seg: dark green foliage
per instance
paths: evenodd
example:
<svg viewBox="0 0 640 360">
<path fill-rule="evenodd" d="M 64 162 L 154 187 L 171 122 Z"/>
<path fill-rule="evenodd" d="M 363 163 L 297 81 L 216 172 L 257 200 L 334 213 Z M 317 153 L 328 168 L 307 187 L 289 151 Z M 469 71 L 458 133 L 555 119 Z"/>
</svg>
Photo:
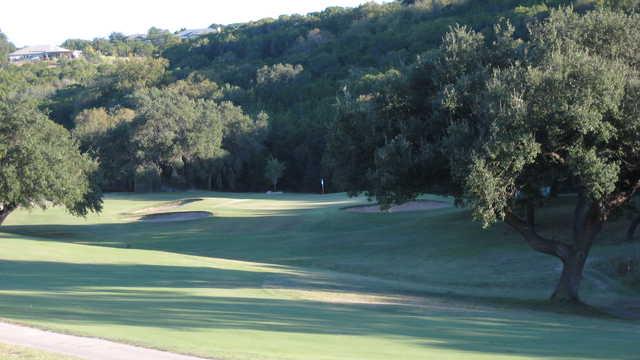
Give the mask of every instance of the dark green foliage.
<svg viewBox="0 0 640 360">
<path fill-rule="evenodd" d="M 532 17 L 549 11 L 533 10 L 540 2 L 507 0 L 491 1 L 438 0 L 434 1 L 416 1 L 410 6 L 403 6 L 399 1 L 382 4 L 368 3 L 352 9 L 334 7 L 304 16 L 286 16 L 227 27 L 222 32 L 167 48 L 162 54 L 171 62 L 170 68 L 177 74 L 201 73 L 219 83 L 229 83 L 244 89 L 245 94 L 233 100 L 252 114 L 265 110 L 270 116 L 270 130 L 267 141 L 268 151 L 288 164 L 288 175 L 282 186 L 299 190 L 315 189 L 320 178 L 330 176 L 331 168 L 322 169 L 321 160 L 325 153 L 327 136 L 337 115 L 335 104 L 336 95 L 345 83 L 351 83 L 368 74 L 384 73 L 393 69 L 402 70 L 416 61 L 417 56 L 436 48 L 449 27 L 457 23 L 467 24 L 469 28 L 488 34 L 499 16 L 511 17 L 521 33 L 525 33 L 527 23 Z M 547 1 L 545 7 L 570 1 Z"/>
<path fill-rule="evenodd" d="M 532 25 L 528 42 L 514 37 L 515 29 L 507 22 L 499 22 L 490 38 L 465 27 L 455 27 L 444 37 L 442 47 L 419 62 L 407 80 L 396 77 L 372 88 L 354 86 L 360 95 L 345 94 L 341 113 L 332 138 L 328 160 L 335 168 L 337 178 L 355 193 L 363 190 L 386 205 L 406 201 L 424 192 L 443 192 L 455 196 L 473 209 L 474 216 L 486 226 L 504 220 L 521 234 L 533 249 L 562 259 L 564 269 L 553 299 L 578 302 L 578 291 L 583 270 L 592 245 L 607 219 L 627 203 L 640 187 L 638 132 L 640 125 L 640 107 L 637 38 L 640 33 L 640 16 L 605 10 L 600 10 L 579 14 L 570 9 L 551 11 L 549 18 Z M 536 228 L 535 209 L 546 201 L 548 190 L 562 187 L 577 192 L 572 236 L 560 241 L 543 237 Z"/>
<path fill-rule="evenodd" d="M 99 162 L 102 175 L 104 179 L 103 188 L 107 191 L 134 191 L 134 178 L 136 165 L 134 144 L 131 142 L 132 124 L 135 114 L 134 110 L 123 108 L 114 109 L 109 112 L 102 108 L 83 110 L 75 119 L 75 127 L 72 134 L 80 143 L 82 150 L 90 154 Z"/>
<path fill-rule="evenodd" d="M 0 224 L 9 213 L 18 207 L 29 208 L 37 207 L 44 208 L 51 206 L 65 206 L 73 215 L 85 215 L 90 211 L 100 211 L 102 205 L 101 194 L 98 184 L 97 164 L 87 156 L 81 155 L 76 144 L 66 129 L 52 122 L 34 107 L 33 102 L 12 98 L 1 98 L 0 107 Z"/>
<path fill-rule="evenodd" d="M 286 168 L 285 164 L 281 162 L 277 159 L 271 156 L 267 161 L 265 167 L 265 177 L 269 180 L 273 187 L 273 191 L 277 191 L 277 185 L 279 180 L 284 174 Z"/>
<path fill-rule="evenodd" d="M 636 11 L 640 9 L 640 0 L 597 0 L 596 3 L 601 7 L 617 9 L 628 11 Z"/>
<path fill-rule="evenodd" d="M 581 16 L 569 10 L 555 10 L 548 20 L 533 28 L 530 55 L 524 60 L 527 67 L 516 65 L 494 74 L 488 84 L 489 121 L 481 138 L 482 147 L 471 153 L 472 163 L 465 184 L 475 215 L 486 224 L 503 219 L 521 233 L 534 249 L 556 256 L 563 261 L 564 271 L 552 298 L 559 300 L 578 301 L 578 290 L 584 267 L 592 245 L 607 219 L 628 202 L 640 187 L 640 172 L 637 167 L 640 156 L 637 135 L 640 124 L 638 55 L 626 51 L 637 47 L 637 35 L 640 24 L 640 16 L 606 11 L 594 11 Z M 559 183 L 570 183 L 578 193 L 575 211 L 572 238 L 560 242 L 540 236 L 534 229 L 536 199 L 542 186 L 553 186 Z M 527 221 L 523 221 L 515 215 L 520 194 L 525 194 Z"/>
<path fill-rule="evenodd" d="M 132 107 L 130 96 L 136 91 L 159 85 L 165 79 L 167 62 L 163 59 L 147 58 L 133 58 L 125 60 L 119 60 L 112 63 L 106 63 L 90 64 L 93 73 L 80 81 L 72 81 L 72 85 L 59 90 L 49 97 L 44 106 L 50 111 L 52 119 L 68 128 L 74 127 L 73 120 L 83 109 L 103 107 L 107 108 L 118 107 Z M 76 60 L 60 68 L 65 69 L 76 64 Z"/>
<path fill-rule="evenodd" d="M 143 58 L 139 59 L 134 58 L 118 62 L 106 72 L 102 79 L 98 79 L 98 82 L 104 82 L 108 85 L 99 84 L 108 90 L 106 96 L 110 97 L 127 95 L 136 91 L 142 89 L 157 85 L 162 79 L 165 74 L 167 63 L 164 59 Z M 116 94 L 109 94 L 108 91 L 112 91 Z"/>
<path fill-rule="evenodd" d="M 144 37 L 135 38 L 112 32 L 108 39 L 68 40 L 64 46 L 85 51 L 87 61 L 68 62 L 51 69 L 34 64 L 0 76 L 26 78 L 24 91 L 35 92 L 41 100 L 41 106 L 55 121 L 70 129 L 74 128 L 74 120 L 83 110 L 100 108 L 110 113 L 119 108 L 137 108 L 134 94 L 153 88 L 169 89 L 194 100 L 200 98 L 221 103 L 228 100 L 241 109 L 249 131 L 228 131 L 223 138 L 223 148 L 229 152 L 214 164 L 198 159 L 190 170 L 199 185 L 207 188 L 256 190 L 260 188 L 266 154 L 271 154 L 287 164 L 287 176 L 280 185 L 291 190 L 316 190 L 319 178 L 330 178 L 336 165 L 326 157 L 328 136 L 334 132 L 336 118 L 344 115 L 342 100 L 344 85 L 352 103 L 371 107 L 378 97 L 384 98 L 387 115 L 400 110 L 410 117 L 430 109 L 429 101 L 437 101 L 438 91 L 406 98 L 405 87 L 438 86 L 461 71 L 475 71 L 462 68 L 443 70 L 442 79 L 432 77 L 429 61 L 449 27 L 459 22 L 483 37 L 488 44 L 497 41 L 491 30 L 498 17 L 505 16 L 513 20 L 516 36 L 526 36 L 526 26 L 534 20 L 547 16 L 551 6 L 571 1 L 497 0 L 482 2 L 459 0 L 414 1 L 404 5 L 397 1 L 384 4 L 369 3 L 353 9 L 335 7 L 304 16 L 294 15 L 223 27 L 222 32 L 189 41 L 179 41 L 166 31 L 152 27 Z M 365 155 L 364 163 L 353 164 L 353 168 L 368 168 L 368 161 L 390 162 L 403 146 L 399 139 L 389 151 Z M 409 176 L 392 177 L 384 172 L 359 174 L 363 181 L 372 178 L 385 178 L 386 187 Z M 130 134 L 130 125 L 121 125 L 104 132 L 100 139 L 116 134 Z M 398 135 L 400 126 L 424 127 L 419 120 L 407 120 L 407 124 L 389 124 Z M 112 182 L 114 189 L 128 190 L 132 187 L 116 176 Z M 469 92 L 482 83 L 480 78 L 463 85 Z M 369 127 L 366 118 L 353 125 L 364 131 Z M 331 182 L 329 190 L 341 190 L 343 182 Z M 201 178 L 215 168 L 217 175 L 209 181 Z M 114 61 L 100 55 L 132 57 Z M 430 156 L 433 150 L 421 149 L 421 156 Z M 102 153 L 100 162 L 111 162 L 110 157 Z M 387 140 L 374 136 L 371 141 L 376 144 Z M 97 155 L 105 144 L 91 147 Z M 424 179 L 418 179 L 415 186 L 420 187 Z M 106 171 L 105 176 L 115 176 L 113 171 Z M 131 167 L 125 166 L 127 175 L 132 173 Z M 422 76 L 407 76 L 414 71 Z M 501 59 L 509 54 L 496 54 Z M 381 129 L 371 129 L 379 135 Z"/>
<path fill-rule="evenodd" d="M 107 38 L 97 38 L 93 40 L 69 39 L 64 42 L 62 46 L 69 49 L 83 51 L 85 55 L 91 58 L 99 57 L 99 55 L 121 57 L 143 57 L 157 55 L 165 48 L 179 43 L 179 39 L 168 31 L 152 27 L 146 34 L 139 37 L 128 37 L 121 33 L 114 32 Z"/>
<path fill-rule="evenodd" d="M 268 116 L 264 113 L 259 113 L 256 117 L 251 117 L 245 114 L 242 109 L 229 102 L 224 102 L 219 106 L 224 125 L 222 146 L 225 152 L 220 161 L 212 165 L 217 171 L 212 175 L 210 188 L 221 190 L 246 191 L 259 189 L 263 183 L 262 179 L 265 148 L 264 144 L 267 130 Z"/>
<path fill-rule="evenodd" d="M 450 166 L 469 162 L 466 150 L 477 140 L 477 129 L 486 119 L 483 90 L 493 68 L 508 64 L 518 56 L 520 42 L 511 38 L 515 29 L 507 23 L 495 27 L 494 41 L 490 42 L 481 34 L 466 27 L 455 26 L 445 36 L 439 50 L 420 59 L 416 65 L 406 70 L 408 77 L 396 70 L 374 75 L 366 75 L 345 89 L 341 104 L 341 111 L 332 136 L 326 161 L 333 170 L 337 182 L 354 193 L 364 191 L 370 196 L 375 196 L 385 205 L 404 202 L 425 191 L 458 194 L 462 191 L 458 180 L 466 173 Z M 449 128 L 450 121 L 457 118 L 464 120 L 467 128 L 454 131 Z"/>
<path fill-rule="evenodd" d="M 221 100 L 226 90 L 207 80 L 199 80 L 195 76 L 172 83 L 166 87 L 143 89 L 136 92 L 126 99 L 132 108 L 113 107 L 109 110 L 102 107 L 84 110 L 76 116 L 73 133 L 79 140 L 83 149 L 99 160 L 106 189 L 114 191 L 159 190 L 164 186 L 175 188 L 199 188 L 229 190 L 243 190 L 255 188 L 261 183 L 262 156 L 267 116 L 261 113 L 254 119 L 248 116 L 238 107 L 227 101 Z"/>
<path fill-rule="evenodd" d="M 4 33 L 0 30 L 0 67 L 8 62 L 8 54 L 15 50 L 15 46 L 10 42 L 9 41 Z"/>
<path fill-rule="evenodd" d="M 166 183 L 178 187 L 186 187 L 189 183 L 189 167 L 195 160 L 202 160 L 212 161 L 222 155 L 222 140 L 223 122 L 218 104 L 208 100 L 196 100 L 167 89 L 153 89 L 137 93 L 135 99 L 137 115 L 133 139 L 136 146 L 138 162 L 142 164 L 151 163 L 161 170 L 161 174 Z"/>
</svg>

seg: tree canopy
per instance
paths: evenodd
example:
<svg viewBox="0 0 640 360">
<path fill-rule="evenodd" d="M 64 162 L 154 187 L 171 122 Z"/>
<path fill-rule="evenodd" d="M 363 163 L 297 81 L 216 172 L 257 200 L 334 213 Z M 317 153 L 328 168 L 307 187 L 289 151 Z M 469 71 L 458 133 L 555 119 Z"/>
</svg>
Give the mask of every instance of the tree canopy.
<svg viewBox="0 0 640 360">
<path fill-rule="evenodd" d="M 271 182 L 274 191 L 277 191 L 277 185 L 279 180 L 284 174 L 286 168 L 285 164 L 281 162 L 277 159 L 271 156 L 267 161 L 265 168 L 265 175 L 267 179 Z"/>
<path fill-rule="evenodd" d="M 14 51 L 15 47 L 8 39 L 6 35 L 0 30 L 0 65 L 6 64 L 8 61 L 8 54 Z"/>
<path fill-rule="evenodd" d="M 87 156 L 80 153 L 77 146 L 66 129 L 52 122 L 43 114 L 36 109 L 32 102 L 16 99 L 3 99 L 0 104 L 0 224 L 14 210 L 19 207 L 25 208 L 57 206 L 64 206 L 74 215 L 85 215 L 90 211 L 100 211 L 102 205 L 100 188 L 98 182 L 97 164 Z"/>
<path fill-rule="evenodd" d="M 136 94 L 136 106 L 138 118 L 134 133 L 134 140 L 137 150 L 137 157 L 141 163 L 153 163 L 167 179 L 176 178 L 177 171 L 184 170 L 191 163 L 197 160 L 210 160 L 222 155 L 222 148 L 223 122 L 218 104 L 207 100 L 196 100 L 169 90 L 153 89 Z"/>
<path fill-rule="evenodd" d="M 436 1 L 417 1 L 409 7 L 398 1 L 381 4 L 369 3 L 353 8 L 334 7 L 305 15 L 284 16 L 222 27 L 220 32 L 182 41 L 166 30 L 152 28 L 145 34 L 129 36 L 115 32 L 106 38 L 87 40 L 69 39 L 62 46 L 85 51 L 84 60 L 58 62 L 56 67 L 37 63 L 7 68 L 0 77 L 23 78 L 24 90 L 40 100 L 39 108 L 71 131 L 76 124 L 74 120 L 84 111 L 103 108 L 110 115 L 122 107 L 137 112 L 136 95 L 154 88 L 173 88 L 191 98 L 196 94 L 219 103 L 229 101 L 251 120 L 253 129 L 240 136 L 223 136 L 223 144 L 227 152 L 217 164 L 213 182 L 216 188 L 228 190 L 256 190 L 261 188 L 265 159 L 271 154 L 287 164 L 287 177 L 282 180 L 282 187 L 296 191 L 315 190 L 319 178 L 330 178 L 334 170 L 327 159 L 329 137 L 339 113 L 336 99 L 340 97 L 345 86 L 354 97 L 390 93 L 376 87 L 396 86 L 407 78 L 416 61 L 424 62 L 437 47 L 449 27 L 457 23 L 467 24 L 467 28 L 485 36 L 490 34 L 492 25 L 498 17 L 504 16 L 512 19 L 516 35 L 525 36 L 528 22 L 546 16 L 553 5 L 572 3 L 572 0 L 554 0 L 540 4 L 531 0 L 494 0 L 489 7 L 483 2 L 440 0 Z M 104 171 L 105 181 L 110 190 L 131 191 L 130 167 L 122 155 L 99 151 L 115 143 L 132 148 L 131 131 L 137 122 L 105 128 L 95 140 L 101 145 L 92 144 L 90 153 L 104 163 L 120 164 L 127 171 Z M 210 164 L 199 161 L 191 166 L 195 172 L 209 172 Z M 329 191 L 346 190 L 337 182 L 329 182 Z M 580 1 L 581 9 L 594 8 L 595 1 Z M 88 150 L 87 141 L 82 140 L 83 150 Z M 129 140 L 114 139 L 115 133 Z"/>
<path fill-rule="evenodd" d="M 579 301 L 578 291 L 584 265 L 593 244 L 604 222 L 633 196 L 640 186 L 638 131 L 639 121 L 638 40 L 640 16 L 608 10 L 599 10 L 580 14 L 570 9 L 552 10 L 549 17 L 533 25 L 526 41 L 514 37 L 515 29 L 507 22 L 499 22 L 490 38 L 464 27 L 454 27 L 444 38 L 439 51 L 419 62 L 406 80 L 397 75 L 381 74 L 382 87 L 354 98 L 350 93 L 344 96 L 343 109 L 330 144 L 329 162 L 336 167 L 336 177 L 354 193 L 365 191 L 387 205 L 406 201 L 424 192 L 439 192 L 456 196 L 460 203 L 470 205 L 476 218 L 486 226 L 503 220 L 516 229 L 533 249 L 558 257 L 564 263 L 564 271 L 552 298 L 563 301 Z M 535 209 L 546 201 L 548 190 L 567 187 L 576 192 L 573 235 L 567 239 L 555 240 L 542 236 L 536 227 Z"/>
</svg>

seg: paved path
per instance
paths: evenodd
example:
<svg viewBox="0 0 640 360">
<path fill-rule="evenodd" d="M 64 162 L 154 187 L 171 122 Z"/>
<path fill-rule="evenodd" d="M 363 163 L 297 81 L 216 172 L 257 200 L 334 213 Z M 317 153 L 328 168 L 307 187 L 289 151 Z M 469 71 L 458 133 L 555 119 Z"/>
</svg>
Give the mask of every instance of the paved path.
<svg viewBox="0 0 640 360">
<path fill-rule="evenodd" d="M 8 344 L 17 345 L 76 357 L 81 359 L 96 360 L 203 360 L 205 359 L 189 356 L 176 354 L 134 346 L 117 343 L 101 339 L 67 335 L 41 330 L 23 326 L 0 322 L 0 342 Z"/>
</svg>

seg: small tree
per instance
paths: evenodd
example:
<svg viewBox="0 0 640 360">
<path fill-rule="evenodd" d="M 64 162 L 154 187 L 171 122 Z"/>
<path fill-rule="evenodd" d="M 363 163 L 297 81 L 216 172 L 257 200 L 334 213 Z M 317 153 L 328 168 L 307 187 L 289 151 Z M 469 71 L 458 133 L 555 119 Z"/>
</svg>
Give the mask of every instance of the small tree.
<svg viewBox="0 0 640 360">
<path fill-rule="evenodd" d="M 45 115 L 38 111 L 32 103 L 22 101 L 4 100 L 0 102 L 0 167 L 0 225 L 17 207 L 30 208 L 38 207 L 43 209 L 52 206 L 64 206 L 74 215 L 84 216 L 90 211 L 100 212 L 102 206 L 101 193 L 96 180 L 97 164 L 88 157 L 80 153 L 77 144 L 72 140 L 68 131 L 48 119 Z"/>
<path fill-rule="evenodd" d="M 10 42 L 8 40 L 5 34 L 0 31 L 0 65 L 2 65 L 6 63 L 8 59 L 8 54 L 14 50 L 15 46 Z"/>
<path fill-rule="evenodd" d="M 272 183 L 274 191 L 277 191 L 277 187 L 278 181 L 283 175 L 286 168 L 285 164 L 274 157 L 270 157 L 267 161 L 265 168 L 265 175 L 268 180 Z"/>
</svg>

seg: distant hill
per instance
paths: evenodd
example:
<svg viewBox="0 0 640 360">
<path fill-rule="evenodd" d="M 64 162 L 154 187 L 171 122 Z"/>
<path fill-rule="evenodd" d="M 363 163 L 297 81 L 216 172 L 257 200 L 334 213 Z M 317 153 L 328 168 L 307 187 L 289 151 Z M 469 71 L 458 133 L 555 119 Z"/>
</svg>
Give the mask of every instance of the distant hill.
<svg viewBox="0 0 640 360">
<path fill-rule="evenodd" d="M 356 81 L 365 75 L 378 73 L 393 69 L 401 69 L 414 62 L 419 55 L 426 53 L 438 46 L 444 33 L 454 24 L 463 24 L 484 32 L 490 29 L 499 17 L 510 18 L 522 36 L 526 35 L 526 23 L 536 18 L 544 17 L 550 7 L 575 3 L 568 0 L 537 1 L 497 0 L 482 1 L 460 0 L 428 0 L 406 5 L 399 1 L 384 4 L 368 3 L 356 8 L 331 8 L 304 16 L 284 16 L 225 27 L 222 32 L 180 43 L 165 49 L 162 56 L 168 59 L 174 75 L 179 78 L 197 72 L 219 83 L 230 83 L 243 89 L 231 99 L 251 112 L 266 111 L 271 116 L 271 128 L 268 145 L 273 155 L 288 162 L 288 176 L 283 187 L 304 190 L 315 189 L 319 178 L 324 175 L 321 166 L 321 159 L 324 151 L 326 130 L 334 119 L 336 94 L 348 83 Z M 590 0 L 573 4 L 577 7 L 590 7 Z"/>
<path fill-rule="evenodd" d="M 92 114 L 117 114 L 123 107 L 137 111 L 136 97 L 153 87 L 169 94 L 174 91 L 217 102 L 231 101 L 252 119 L 259 119 L 260 129 L 254 138 L 236 141 L 224 140 L 225 160 L 213 187 L 217 190 L 250 191 L 262 190 L 264 160 L 274 157 L 287 166 L 279 186 L 286 191 L 319 191 L 321 177 L 326 179 L 326 191 L 342 190 L 332 182 L 332 168 L 323 165 L 328 135 L 334 128 L 339 103 L 347 94 L 353 98 L 375 94 L 389 77 L 401 79 L 409 74 L 418 59 L 433 56 L 444 34 L 455 24 L 467 26 L 491 36 L 493 25 L 501 18 L 509 18 L 516 28 L 518 37 L 527 37 L 527 24 L 546 17 L 552 7 L 568 5 L 584 9 L 592 8 L 594 3 L 627 0 L 485 0 L 423 0 L 419 1 L 397 1 L 381 4 L 371 2 L 355 8 L 330 7 L 321 12 L 221 26 L 211 25 L 215 32 L 198 36 L 179 36 L 158 28 L 151 28 L 146 35 L 134 38 L 115 32 L 105 39 L 65 41 L 64 47 L 84 50 L 85 61 L 71 62 L 56 69 L 32 66 L 0 72 L 0 89 L 19 90 L 44 99 L 40 107 L 55 121 L 71 129 L 76 125 L 75 118 L 85 110 Z M 135 148 L 136 141 L 128 130 L 111 134 L 108 126 L 99 130 L 105 136 L 101 144 L 112 144 L 109 135 Z M 111 170 L 121 170 L 119 161 L 130 162 L 134 157 L 117 152 L 100 157 L 101 163 L 114 165 Z M 86 150 L 105 151 L 94 138 Z M 122 183 L 131 183 L 131 171 L 127 173 Z M 226 135 L 239 133 L 237 129 L 229 128 Z M 110 190 L 127 190 L 130 186 L 119 186 Z M 168 178 L 173 172 L 166 169 L 163 174 Z M 196 164 L 190 171 L 203 171 Z M 187 177 L 185 167 L 179 177 Z"/>
</svg>

